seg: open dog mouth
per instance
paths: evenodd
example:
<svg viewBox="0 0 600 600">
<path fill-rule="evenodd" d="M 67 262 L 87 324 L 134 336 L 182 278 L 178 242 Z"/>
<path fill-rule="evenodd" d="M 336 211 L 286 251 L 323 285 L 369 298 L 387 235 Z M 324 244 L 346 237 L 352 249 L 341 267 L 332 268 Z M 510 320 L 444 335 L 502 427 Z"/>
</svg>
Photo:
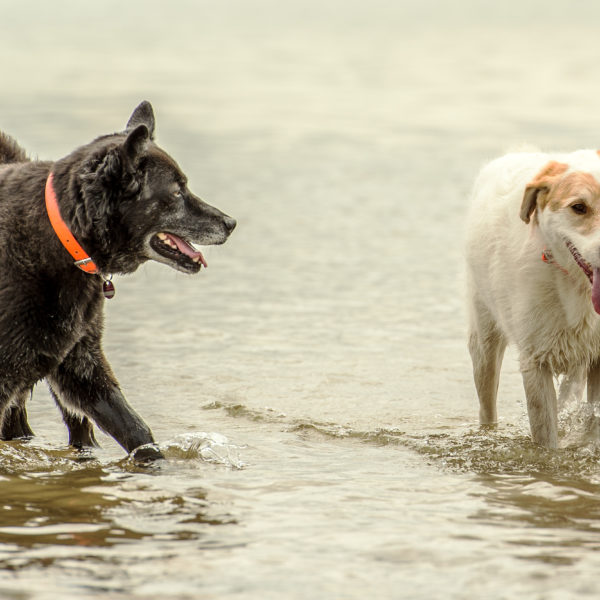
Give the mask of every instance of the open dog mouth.
<svg viewBox="0 0 600 600">
<path fill-rule="evenodd" d="M 573 243 L 567 240 L 566 245 L 575 261 L 582 270 L 592 285 L 592 302 L 596 313 L 600 314 L 600 268 L 591 266 L 582 256 Z"/>
<path fill-rule="evenodd" d="M 573 243 L 567 240 L 566 245 L 569 250 L 575 261 L 582 270 L 592 284 L 593 284 L 593 278 L 594 272 L 590 264 L 583 258 L 581 254 L 578 250 Z"/>
<path fill-rule="evenodd" d="M 180 237 L 174 234 L 165 232 L 160 232 L 151 237 L 150 243 L 151 247 L 159 254 L 165 258 L 175 262 L 179 266 L 189 271 L 196 272 L 200 270 L 202 266 L 207 267 L 207 263 L 201 252 L 197 250 L 189 243 Z"/>
</svg>

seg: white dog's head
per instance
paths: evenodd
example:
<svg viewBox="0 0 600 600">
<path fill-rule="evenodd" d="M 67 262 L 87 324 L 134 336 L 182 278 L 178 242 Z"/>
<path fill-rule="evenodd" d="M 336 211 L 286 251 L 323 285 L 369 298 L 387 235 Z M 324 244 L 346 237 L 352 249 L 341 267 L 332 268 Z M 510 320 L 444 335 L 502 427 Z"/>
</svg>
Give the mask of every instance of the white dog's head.
<svg viewBox="0 0 600 600">
<path fill-rule="evenodd" d="M 582 151 L 563 157 L 570 162 L 549 161 L 544 167 L 525 188 L 520 215 L 524 222 L 538 227 L 554 259 L 563 269 L 579 279 L 585 277 L 592 285 L 592 300 L 595 311 L 600 314 L 600 155 L 594 151 Z"/>
</svg>

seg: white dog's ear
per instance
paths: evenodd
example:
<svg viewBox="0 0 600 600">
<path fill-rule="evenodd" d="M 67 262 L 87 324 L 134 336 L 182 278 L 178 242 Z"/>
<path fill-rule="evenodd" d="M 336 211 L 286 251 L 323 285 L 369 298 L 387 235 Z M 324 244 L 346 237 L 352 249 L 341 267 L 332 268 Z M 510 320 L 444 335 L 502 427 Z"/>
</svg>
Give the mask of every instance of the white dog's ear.
<svg viewBox="0 0 600 600">
<path fill-rule="evenodd" d="M 551 188 L 557 183 L 560 178 L 570 167 L 566 164 L 552 160 L 548 162 L 526 187 L 523 198 L 520 212 L 520 216 L 523 221 L 528 224 L 530 222 L 532 214 L 538 209 L 544 208 L 546 197 L 550 192 Z"/>
<path fill-rule="evenodd" d="M 523 221 L 528 224 L 530 222 L 532 214 L 534 213 L 537 207 L 538 195 L 541 193 L 548 193 L 549 189 L 547 185 L 531 183 L 526 186 L 523 198 L 520 212 L 520 216 Z"/>
</svg>

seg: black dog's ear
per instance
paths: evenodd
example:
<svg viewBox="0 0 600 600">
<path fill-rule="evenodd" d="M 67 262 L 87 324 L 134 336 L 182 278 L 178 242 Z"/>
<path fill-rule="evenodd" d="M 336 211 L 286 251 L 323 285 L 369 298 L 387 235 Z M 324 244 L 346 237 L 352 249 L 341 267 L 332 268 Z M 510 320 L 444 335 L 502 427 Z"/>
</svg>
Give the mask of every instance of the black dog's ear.
<svg viewBox="0 0 600 600">
<path fill-rule="evenodd" d="M 149 130 L 145 124 L 140 124 L 128 133 L 128 135 L 123 145 L 122 150 L 124 164 L 127 169 L 131 171 L 135 171 L 139 165 L 140 161 L 146 153 L 149 141 Z"/>
<path fill-rule="evenodd" d="M 153 109 L 149 101 L 143 101 L 135 108 L 126 126 L 126 132 L 128 132 L 141 124 L 145 125 L 148 129 L 150 141 L 154 139 L 155 119 Z"/>
</svg>

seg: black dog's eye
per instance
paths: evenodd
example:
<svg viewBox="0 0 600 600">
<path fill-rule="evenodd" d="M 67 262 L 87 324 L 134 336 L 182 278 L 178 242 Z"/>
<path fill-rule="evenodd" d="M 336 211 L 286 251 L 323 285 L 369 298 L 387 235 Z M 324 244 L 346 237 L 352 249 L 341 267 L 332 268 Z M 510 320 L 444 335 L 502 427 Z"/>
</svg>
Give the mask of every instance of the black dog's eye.
<svg viewBox="0 0 600 600">
<path fill-rule="evenodd" d="M 583 215 L 587 213 L 588 209 L 587 205 L 586 204 L 582 202 L 578 202 L 578 203 L 571 205 L 571 208 L 575 213 L 579 215 Z"/>
<path fill-rule="evenodd" d="M 181 189 L 179 189 L 174 192 L 173 193 L 173 197 L 178 200 L 183 198 L 183 193 Z"/>
</svg>

